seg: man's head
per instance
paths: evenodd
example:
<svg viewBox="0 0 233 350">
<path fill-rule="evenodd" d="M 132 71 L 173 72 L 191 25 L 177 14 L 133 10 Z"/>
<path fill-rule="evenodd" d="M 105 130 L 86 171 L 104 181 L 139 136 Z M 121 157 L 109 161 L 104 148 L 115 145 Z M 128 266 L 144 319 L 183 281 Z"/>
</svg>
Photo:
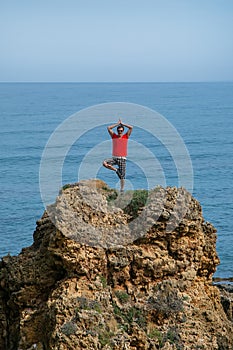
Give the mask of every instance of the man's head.
<svg viewBox="0 0 233 350">
<path fill-rule="evenodd" d="M 121 123 L 119 126 L 118 124 L 117 130 L 118 134 L 122 134 L 124 131 L 124 127 Z"/>
</svg>

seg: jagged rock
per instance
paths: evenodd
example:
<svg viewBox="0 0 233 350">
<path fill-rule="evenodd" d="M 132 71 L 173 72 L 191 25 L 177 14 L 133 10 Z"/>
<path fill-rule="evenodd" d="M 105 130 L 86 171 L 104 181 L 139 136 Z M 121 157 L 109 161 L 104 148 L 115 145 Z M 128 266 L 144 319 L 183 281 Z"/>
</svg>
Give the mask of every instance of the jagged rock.
<svg viewBox="0 0 233 350">
<path fill-rule="evenodd" d="M 99 180 L 91 180 L 71 185 L 62 190 L 54 205 L 50 206 L 38 222 L 34 235 L 34 242 L 32 246 L 24 249 L 18 256 L 5 256 L 0 264 L 0 350 L 26 350 L 112 349 L 116 350 L 139 349 L 188 350 L 192 349 L 221 350 L 233 350 L 233 329 L 231 315 L 224 312 L 219 290 L 212 282 L 212 277 L 219 262 L 216 252 L 216 230 L 211 224 L 204 221 L 199 203 L 184 189 L 158 187 L 150 192 L 145 206 L 136 203 L 132 193 L 126 193 L 120 197 L 104 183 Z M 144 196 L 145 192 L 139 192 L 140 196 Z"/>
<path fill-rule="evenodd" d="M 232 323 L 233 321 L 233 285 L 229 284 L 217 284 L 218 289 L 219 287 L 220 292 L 222 305 L 225 312 L 228 318 Z"/>
</svg>

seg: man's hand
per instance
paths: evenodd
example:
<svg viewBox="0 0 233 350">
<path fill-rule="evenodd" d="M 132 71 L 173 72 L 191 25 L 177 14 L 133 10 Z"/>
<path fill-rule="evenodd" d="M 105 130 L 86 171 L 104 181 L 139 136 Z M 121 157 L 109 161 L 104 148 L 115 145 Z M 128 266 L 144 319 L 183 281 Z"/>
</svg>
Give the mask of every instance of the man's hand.
<svg viewBox="0 0 233 350">
<path fill-rule="evenodd" d="M 107 128 L 110 135 L 113 136 L 114 133 L 112 129 L 120 125 L 121 125 L 128 128 L 128 130 L 126 134 L 129 136 L 127 137 L 129 137 L 132 131 L 133 127 L 133 126 L 126 124 L 125 125 L 119 117 L 118 123 L 108 126 Z"/>
</svg>

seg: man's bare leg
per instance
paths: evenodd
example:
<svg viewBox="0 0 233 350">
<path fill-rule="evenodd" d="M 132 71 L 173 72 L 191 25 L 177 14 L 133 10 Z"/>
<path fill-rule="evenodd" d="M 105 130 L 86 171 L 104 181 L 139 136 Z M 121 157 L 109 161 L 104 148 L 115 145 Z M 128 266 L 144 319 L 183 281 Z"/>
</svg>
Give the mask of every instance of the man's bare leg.
<svg viewBox="0 0 233 350">
<path fill-rule="evenodd" d="M 124 187 L 125 181 L 124 179 L 120 179 L 120 192 L 123 192 L 124 191 Z"/>
<path fill-rule="evenodd" d="M 116 172 L 118 170 L 111 165 L 105 162 L 103 162 L 103 166 L 107 168 L 108 169 L 112 170 Z"/>
<path fill-rule="evenodd" d="M 107 163 L 104 161 L 103 164 L 104 168 L 105 166 L 106 168 L 111 170 L 117 172 L 117 169 L 111 165 Z M 120 191 L 122 192 L 124 191 L 124 187 L 125 181 L 124 179 L 120 179 Z"/>
</svg>

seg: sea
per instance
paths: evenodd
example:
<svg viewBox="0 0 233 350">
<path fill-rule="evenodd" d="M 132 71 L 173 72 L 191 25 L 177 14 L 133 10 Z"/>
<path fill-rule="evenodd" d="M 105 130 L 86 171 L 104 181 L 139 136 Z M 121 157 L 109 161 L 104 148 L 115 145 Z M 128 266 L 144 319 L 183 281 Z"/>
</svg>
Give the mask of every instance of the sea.
<svg viewBox="0 0 233 350">
<path fill-rule="evenodd" d="M 62 126 L 72 115 L 81 116 L 81 122 L 76 124 L 77 140 L 71 140 L 67 137 L 67 149 L 63 155 L 61 184 L 77 182 L 80 168 L 84 161 L 91 163 L 88 159 L 95 159 L 95 151 L 101 151 L 100 145 L 109 139 L 106 127 L 110 122 L 115 123 L 120 118 L 127 124 L 127 107 L 122 113 L 118 111 L 111 114 L 111 109 L 105 123 L 96 119 L 95 126 L 91 118 L 83 118 L 80 111 L 93 110 L 101 111 L 106 106 L 132 106 L 136 105 L 136 112 L 145 111 L 144 116 L 135 115 L 135 126 L 130 139 L 129 149 L 138 146 L 138 157 L 142 153 L 148 155 L 142 157 L 140 165 L 130 159 L 130 150 L 128 155 L 126 189 L 147 188 L 146 175 L 155 161 L 161 176 L 156 180 L 159 184 L 169 186 L 179 186 L 179 164 L 177 165 L 173 151 L 162 139 L 153 134 L 153 138 L 149 137 L 147 111 L 155 111 L 162 119 L 165 132 L 166 127 L 174 133 L 192 167 L 192 194 L 200 202 L 205 220 L 212 223 L 217 228 L 217 253 L 221 261 L 214 276 L 222 278 L 233 278 L 233 219 L 233 82 L 203 82 L 199 83 L 0 83 L 0 236 L 0 257 L 19 254 L 23 248 L 31 245 L 36 224 L 45 210 L 45 203 L 41 190 L 41 163 L 54 134 L 62 134 Z M 117 178 L 100 163 L 95 175 L 112 187 L 118 187 Z M 57 175 L 50 173 L 51 188 L 58 183 L 53 177 Z M 143 121 L 147 119 L 147 131 L 143 132 Z M 49 149 L 59 149 L 59 141 Z M 90 169 L 90 178 L 94 175 Z M 153 161 L 148 154 L 154 157 Z M 185 162 L 182 166 L 186 169 Z"/>
</svg>

